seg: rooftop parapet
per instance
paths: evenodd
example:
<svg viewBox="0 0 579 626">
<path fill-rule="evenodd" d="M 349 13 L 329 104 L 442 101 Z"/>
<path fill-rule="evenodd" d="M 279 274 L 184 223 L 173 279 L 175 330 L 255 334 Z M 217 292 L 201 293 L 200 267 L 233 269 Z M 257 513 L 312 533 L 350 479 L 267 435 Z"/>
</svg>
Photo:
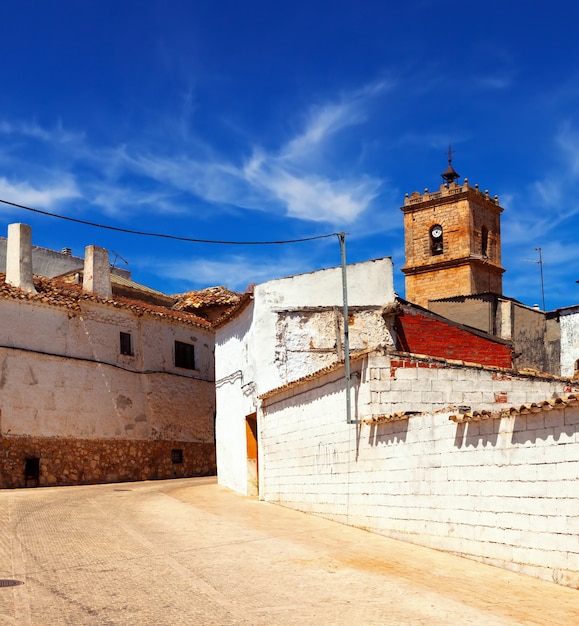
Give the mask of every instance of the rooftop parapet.
<svg viewBox="0 0 579 626">
<path fill-rule="evenodd" d="M 496 194 L 494 198 L 490 196 L 488 190 L 482 191 L 479 189 L 478 184 L 473 187 L 468 184 L 468 180 L 466 177 L 462 185 L 454 183 L 447 184 L 443 183 L 440 187 L 439 191 L 431 192 L 426 188 L 423 194 L 416 191 L 411 194 L 406 194 L 404 201 L 404 207 L 430 201 L 453 196 L 471 191 L 492 202 L 499 206 L 499 198 Z"/>
</svg>

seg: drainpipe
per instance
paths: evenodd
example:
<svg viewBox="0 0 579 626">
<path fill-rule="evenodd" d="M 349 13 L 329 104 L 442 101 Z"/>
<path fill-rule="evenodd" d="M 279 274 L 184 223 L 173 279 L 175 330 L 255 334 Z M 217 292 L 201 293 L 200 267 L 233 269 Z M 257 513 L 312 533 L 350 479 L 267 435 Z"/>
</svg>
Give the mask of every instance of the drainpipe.
<svg viewBox="0 0 579 626">
<path fill-rule="evenodd" d="M 353 420 L 351 414 L 351 387 L 350 364 L 349 336 L 348 315 L 347 273 L 345 241 L 345 233 L 341 231 L 338 235 L 340 244 L 341 258 L 342 283 L 343 297 L 343 313 L 344 335 L 344 364 L 345 376 L 346 398 L 346 415 L 348 424 L 359 424 L 362 420 Z"/>
</svg>

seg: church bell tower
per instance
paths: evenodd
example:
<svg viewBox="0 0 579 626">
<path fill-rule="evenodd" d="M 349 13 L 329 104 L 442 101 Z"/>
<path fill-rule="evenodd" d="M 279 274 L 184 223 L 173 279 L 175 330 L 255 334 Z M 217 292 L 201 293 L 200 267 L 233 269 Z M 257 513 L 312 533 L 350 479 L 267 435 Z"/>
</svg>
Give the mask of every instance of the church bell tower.
<svg viewBox="0 0 579 626">
<path fill-rule="evenodd" d="M 470 186 L 466 177 L 462 185 L 458 183 L 459 175 L 452 166 L 452 153 L 449 147 L 448 166 L 442 175 L 443 183 L 438 191 L 407 194 L 401 209 L 404 213 L 405 265 L 402 270 L 405 275 L 406 300 L 428 308 L 429 301 L 458 296 L 465 296 L 487 293 L 502 295 L 502 275 L 504 271 L 501 264 L 500 215 L 503 210 L 499 205 L 498 196 L 490 197 L 488 191 L 483 192 L 478 189 L 478 185 Z"/>
</svg>

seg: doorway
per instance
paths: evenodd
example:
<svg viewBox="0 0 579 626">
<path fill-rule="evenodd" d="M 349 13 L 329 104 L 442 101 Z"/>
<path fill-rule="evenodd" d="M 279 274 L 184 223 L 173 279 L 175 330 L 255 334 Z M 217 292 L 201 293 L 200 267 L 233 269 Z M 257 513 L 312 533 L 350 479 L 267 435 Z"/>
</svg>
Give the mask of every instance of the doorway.
<svg viewBox="0 0 579 626">
<path fill-rule="evenodd" d="M 246 416 L 247 468 L 247 491 L 248 495 L 259 495 L 258 448 L 257 423 L 257 415 L 255 412 Z"/>
</svg>

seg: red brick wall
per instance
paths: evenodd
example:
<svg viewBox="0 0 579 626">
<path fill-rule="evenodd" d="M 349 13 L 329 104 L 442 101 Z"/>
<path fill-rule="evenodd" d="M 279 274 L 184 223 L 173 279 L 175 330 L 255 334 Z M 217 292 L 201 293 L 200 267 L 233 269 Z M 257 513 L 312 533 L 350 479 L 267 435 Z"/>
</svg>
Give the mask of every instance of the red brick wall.
<svg viewBox="0 0 579 626">
<path fill-rule="evenodd" d="M 403 312 L 396 316 L 397 346 L 398 350 L 442 358 L 460 360 L 490 366 L 510 368 L 512 364 L 511 350 L 510 346 L 481 337 L 468 331 L 419 314 L 411 314 Z"/>
</svg>

